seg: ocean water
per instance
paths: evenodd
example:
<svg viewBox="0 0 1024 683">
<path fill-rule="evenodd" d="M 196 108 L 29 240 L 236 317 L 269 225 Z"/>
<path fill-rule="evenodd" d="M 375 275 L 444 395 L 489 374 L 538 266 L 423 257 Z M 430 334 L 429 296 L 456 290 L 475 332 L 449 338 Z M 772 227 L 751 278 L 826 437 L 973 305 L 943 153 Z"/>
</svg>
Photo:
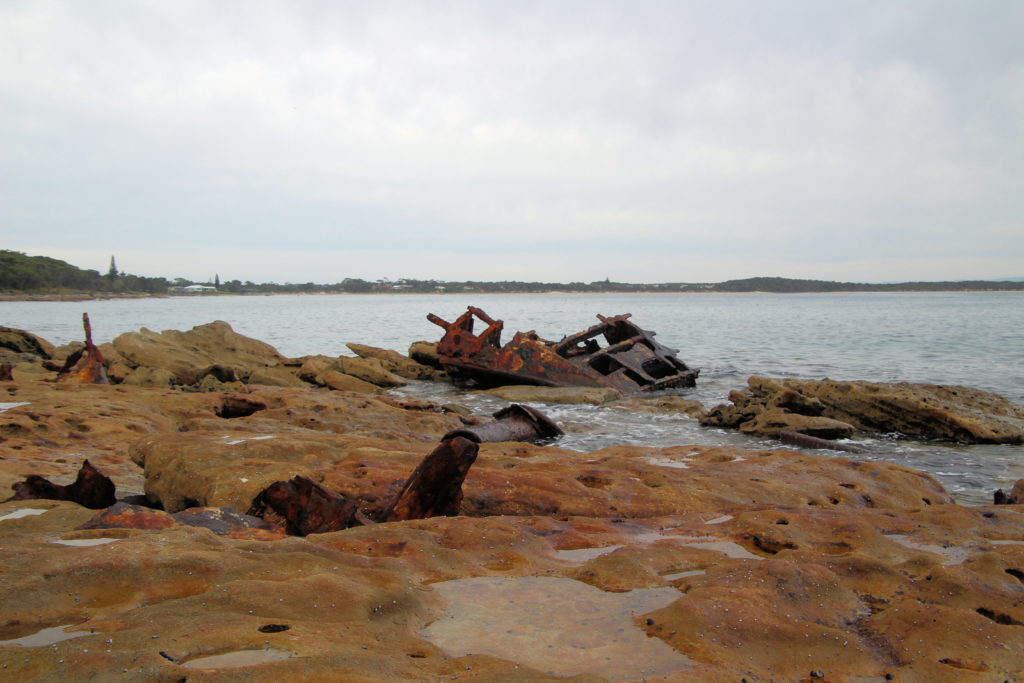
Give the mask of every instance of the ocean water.
<svg viewBox="0 0 1024 683">
<path fill-rule="evenodd" d="M 0 325 L 27 329 L 57 344 L 82 338 L 81 314 L 88 311 L 97 344 L 139 328 L 184 330 L 214 320 L 225 320 L 238 332 L 269 342 L 285 355 L 351 355 L 344 343 L 355 342 L 406 352 L 413 340 L 439 340 L 442 330 L 425 319 L 429 312 L 451 321 L 473 304 L 505 322 L 504 342 L 517 330 L 533 330 L 547 339 L 557 339 L 597 323 L 596 315 L 632 314 L 634 323 L 657 332 L 659 342 L 673 348 L 689 366 L 702 368 L 696 388 L 678 392 L 711 406 L 726 402 L 730 390 L 743 388 L 749 375 L 959 384 L 994 392 L 1024 405 L 1024 292 L 976 292 L 966 293 L 725 294 L 355 295 L 207 296 L 68 302 L 0 302 Z M 867 453 L 855 457 L 893 461 L 931 473 L 963 504 L 989 503 L 995 488 L 1007 488 L 1024 475 L 1024 446 L 973 446 L 902 439 L 890 434 L 857 440 Z M 725 444 L 751 448 L 780 448 L 777 442 L 706 428 L 686 417 L 641 415 L 587 406 L 539 406 L 569 431 L 558 445 L 583 451 L 617 443 L 645 445 Z M 490 398 L 459 393 L 444 385 L 422 384 L 402 390 L 412 394 L 464 403 L 481 412 L 498 410 L 503 404 Z"/>
</svg>

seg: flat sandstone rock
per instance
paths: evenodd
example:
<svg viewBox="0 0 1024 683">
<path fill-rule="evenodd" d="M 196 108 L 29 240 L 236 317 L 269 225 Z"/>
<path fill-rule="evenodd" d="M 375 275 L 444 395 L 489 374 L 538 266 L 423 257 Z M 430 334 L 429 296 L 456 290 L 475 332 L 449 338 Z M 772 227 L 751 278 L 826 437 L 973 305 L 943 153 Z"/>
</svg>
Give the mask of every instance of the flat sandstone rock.
<svg viewBox="0 0 1024 683">
<path fill-rule="evenodd" d="M 85 458 L 115 481 L 119 494 L 145 492 L 168 510 L 150 513 L 121 504 L 106 515 L 68 502 L 37 500 L 0 502 L 0 562 L 3 592 L 0 626 L 0 679 L 64 682 L 71 680 L 398 680 L 607 681 L 676 680 L 1015 680 L 1024 675 L 1024 506 L 959 507 L 932 477 L 897 465 L 794 453 L 697 446 L 666 448 L 615 447 L 584 453 L 520 443 L 484 443 L 464 483 L 461 515 L 357 527 L 299 538 L 261 529 L 239 513 L 268 482 L 304 474 L 376 511 L 443 435 L 464 420 L 425 403 L 339 391 L 249 386 L 246 392 L 195 393 L 121 385 L 71 387 L 27 381 L 0 383 L 3 402 L 17 405 L 0 412 L 0 487 L 34 473 L 68 484 Z"/>
</svg>

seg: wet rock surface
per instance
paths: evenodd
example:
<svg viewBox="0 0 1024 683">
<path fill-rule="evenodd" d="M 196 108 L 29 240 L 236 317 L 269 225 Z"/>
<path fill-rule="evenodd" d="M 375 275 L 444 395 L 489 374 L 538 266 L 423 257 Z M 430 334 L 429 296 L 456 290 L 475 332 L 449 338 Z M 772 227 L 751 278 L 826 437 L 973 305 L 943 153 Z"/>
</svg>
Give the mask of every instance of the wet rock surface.
<svg viewBox="0 0 1024 683">
<path fill-rule="evenodd" d="M 1024 408 L 997 395 L 968 387 L 904 383 L 843 382 L 830 380 L 775 379 L 753 376 L 748 381 L 748 391 L 733 391 L 729 397 L 733 405 L 723 404 L 711 409 L 702 419 L 702 423 L 711 426 L 736 428 L 747 433 L 775 437 L 783 430 L 829 439 L 847 438 L 856 431 L 895 433 L 922 439 L 937 439 L 969 443 L 1024 443 Z"/>
<path fill-rule="evenodd" d="M 902 466 L 778 450 L 753 451 L 709 446 L 658 448 L 615 446 L 583 454 L 551 445 L 511 442 L 481 443 L 460 487 L 440 503 L 420 499 L 415 506 L 459 514 L 380 523 L 411 477 L 448 432 L 489 418 L 454 412 L 422 399 L 318 388 L 235 385 L 238 390 L 197 392 L 127 385 L 61 385 L 23 376 L 0 384 L 0 491 L 38 474 L 57 486 L 72 485 L 85 460 L 113 482 L 120 502 L 98 511 L 64 500 L 16 500 L 0 503 L 0 680 L 86 680 L 580 680 L 798 681 L 931 680 L 1000 681 L 1024 678 L 1024 509 L 1015 486 L 1002 506 L 960 507 L 933 478 Z M 310 527 L 301 538 L 255 503 L 272 484 L 300 480 L 307 490 L 335 493 L 369 523 L 336 530 Z M 788 384 L 773 393 L 776 408 L 841 421 L 822 382 L 821 390 Z M 621 408 L 656 411 L 686 408 L 654 397 Z M 314 370 L 317 363 L 284 360 L 274 367 Z"/>
</svg>

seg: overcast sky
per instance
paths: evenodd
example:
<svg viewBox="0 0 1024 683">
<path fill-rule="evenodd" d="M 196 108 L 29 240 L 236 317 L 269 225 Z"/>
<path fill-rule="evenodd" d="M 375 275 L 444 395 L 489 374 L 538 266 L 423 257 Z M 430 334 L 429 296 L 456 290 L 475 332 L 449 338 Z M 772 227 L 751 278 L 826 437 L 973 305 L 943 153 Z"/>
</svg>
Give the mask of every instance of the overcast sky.
<svg viewBox="0 0 1024 683">
<path fill-rule="evenodd" d="M 347 277 L 556 281 L 703 282 L 764 275 L 855 281 L 978 279 L 1024 276 L 1024 1 L 849 1 L 479 2 L 29 1 L 0 0 L 0 247 L 63 259 L 105 272 L 113 254 L 120 269 L 140 275 L 287 282 L 336 282 Z"/>
</svg>

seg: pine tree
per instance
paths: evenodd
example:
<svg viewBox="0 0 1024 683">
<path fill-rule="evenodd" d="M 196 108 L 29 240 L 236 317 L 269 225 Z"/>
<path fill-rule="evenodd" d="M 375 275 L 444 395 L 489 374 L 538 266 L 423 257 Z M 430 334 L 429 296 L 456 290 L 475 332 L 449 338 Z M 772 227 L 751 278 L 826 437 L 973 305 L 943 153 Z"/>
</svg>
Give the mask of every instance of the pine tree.
<svg viewBox="0 0 1024 683">
<path fill-rule="evenodd" d="M 220 283 L 219 274 L 215 274 L 214 286 L 219 289 L 220 285 Z"/>
<path fill-rule="evenodd" d="M 112 280 L 116 279 L 118 276 L 118 272 L 114 256 L 112 254 L 109 269 L 107 275 L 108 278 Z"/>
</svg>

